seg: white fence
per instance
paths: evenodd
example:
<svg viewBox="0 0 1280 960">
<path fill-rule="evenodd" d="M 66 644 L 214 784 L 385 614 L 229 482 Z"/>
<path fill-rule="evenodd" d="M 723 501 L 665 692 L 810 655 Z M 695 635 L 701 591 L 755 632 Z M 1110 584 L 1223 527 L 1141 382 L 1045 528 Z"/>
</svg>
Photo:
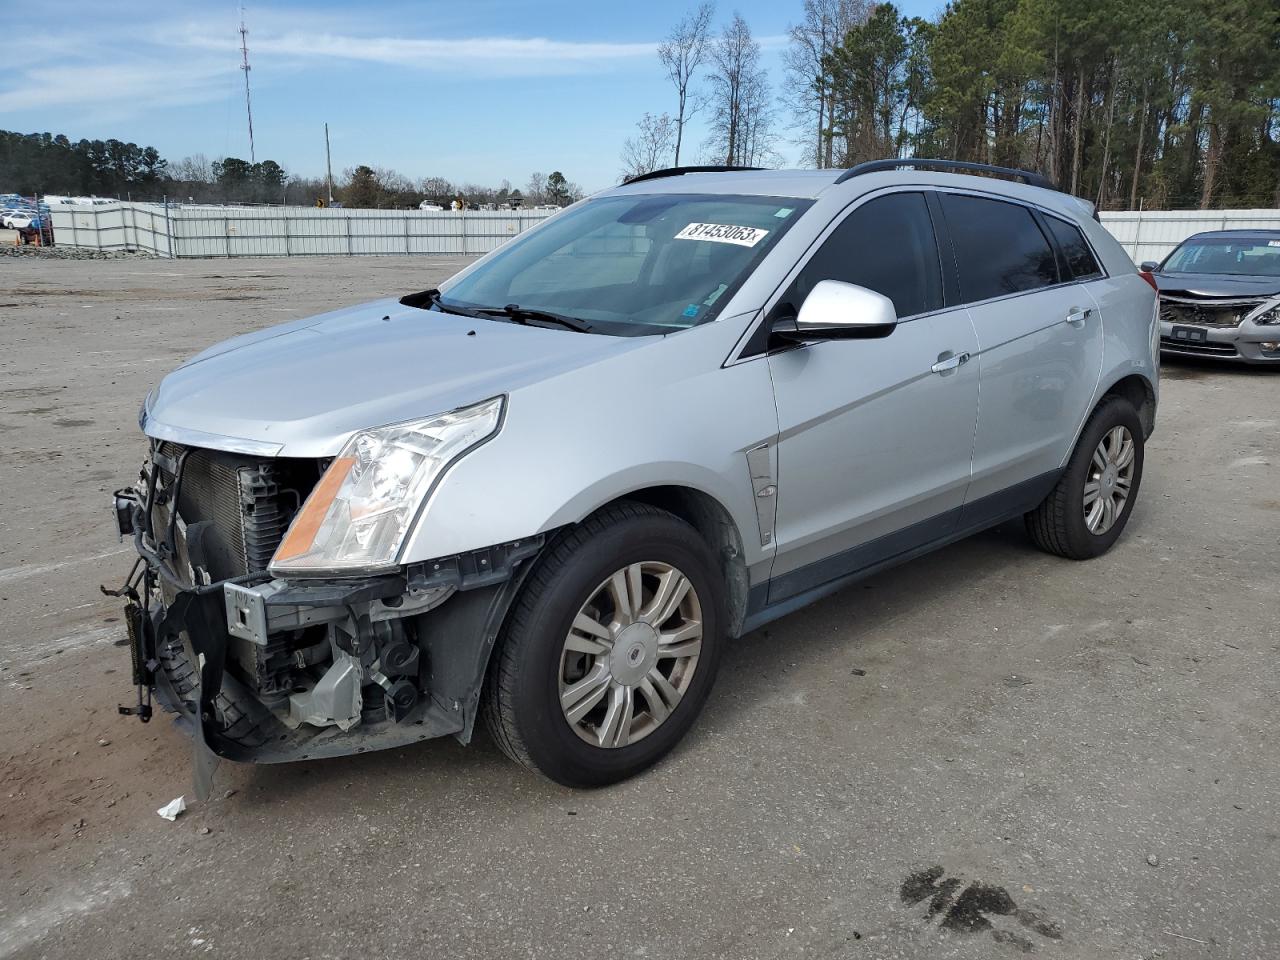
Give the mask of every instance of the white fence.
<svg viewBox="0 0 1280 960">
<path fill-rule="evenodd" d="M 138 250 L 165 256 L 174 256 L 164 204 L 111 202 L 107 204 L 83 205 L 49 204 L 56 245 L 103 250 Z"/>
<path fill-rule="evenodd" d="M 435 212 L 297 207 L 240 207 L 117 202 L 100 206 L 50 205 L 57 244 L 104 250 L 143 250 L 165 257 L 245 257 L 330 255 L 483 254 L 546 218 L 546 211 L 501 211 Z M 1101 222 L 1122 244 L 1135 262 L 1161 259 L 1186 237 L 1201 231 L 1240 228 L 1280 228 L 1280 210 L 1102 212 Z"/>
<path fill-rule="evenodd" d="M 243 207 L 117 202 L 98 206 L 50 204 L 56 244 L 103 250 L 139 250 L 165 257 L 251 257 L 329 255 L 483 254 L 546 218 L 548 211 L 496 211 L 436 212 L 298 207 Z"/>
<path fill-rule="evenodd" d="M 1160 261 L 1184 239 L 1198 232 L 1231 229 L 1258 228 L 1280 229 L 1280 209 L 1254 209 L 1248 210 L 1136 211 L 1101 212 L 1100 218 L 1103 225 L 1124 247 L 1134 262 Z"/>
</svg>

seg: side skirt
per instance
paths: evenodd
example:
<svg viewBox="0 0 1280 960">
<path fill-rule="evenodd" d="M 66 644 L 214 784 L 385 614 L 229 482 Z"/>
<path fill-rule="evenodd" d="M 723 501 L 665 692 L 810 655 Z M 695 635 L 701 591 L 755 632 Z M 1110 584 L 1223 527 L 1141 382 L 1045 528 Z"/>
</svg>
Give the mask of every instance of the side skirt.
<svg viewBox="0 0 1280 960">
<path fill-rule="evenodd" d="M 752 587 L 748 599 L 748 609 L 741 633 L 747 633 L 863 579 L 1026 513 L 1040 504 L 1058 482 L 1062 471 L 1055 470 L 942 514 Z M 770 604 L 770 595 L 779 598 Z"/>
</svg>

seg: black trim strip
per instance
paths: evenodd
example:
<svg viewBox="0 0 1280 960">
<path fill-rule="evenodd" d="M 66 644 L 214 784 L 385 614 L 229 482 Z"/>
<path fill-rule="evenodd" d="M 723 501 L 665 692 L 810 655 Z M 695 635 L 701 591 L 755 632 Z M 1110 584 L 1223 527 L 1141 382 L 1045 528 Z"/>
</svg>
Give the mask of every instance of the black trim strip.
<svg viewBox="0 0 1280 960">
<path fill-rule="evenodd" d="M 857 581 L 1024 514 L 1040 504 L 1058 482 L 1062 471 L 1054 470 L 850 549 L 752 587 L 748 597 L 747 613 L 741 633 L 745 634 L 807 605 Z"/>
<path fill-rule="evenodd" d="M 752 166 L 714 165 L 693 165 L 659 169 L 637 175 L 627 179 L 623 182 L 623 186 L 655 179 L 684 175 L 690 173 L 717 172 L 759 171 L 767 168 Z"/>
<path fill-rule="evenodd" d="M 940 263 L 942 268 L 944 301 L 946 308 L 956 308 L 964 305 L 959 283 L 959 271 L 949 225 L 944 214 L 939 193 L 935 190 L 929 190 L 925 194 L 934 228 L 935 242 L 939 252 Z"/>
<path fill-rule="evenodd" d="M 830 557 L 811 563 L 770 580 L 769 603 L 775 603 L 806 592 L 827 582 L 847 576 L 909 552 L 924 545 L 943 541 L 957 526 L 962 508 L 958 507 L 843 551 Z"/>
</svg>

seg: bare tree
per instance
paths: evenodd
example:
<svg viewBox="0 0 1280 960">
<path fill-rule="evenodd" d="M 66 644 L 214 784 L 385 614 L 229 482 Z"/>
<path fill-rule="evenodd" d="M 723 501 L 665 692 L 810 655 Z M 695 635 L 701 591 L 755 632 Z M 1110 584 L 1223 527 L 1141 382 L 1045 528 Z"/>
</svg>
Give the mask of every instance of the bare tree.
<svg viewBox="0 0 1280 960">
<path fill-rule="evenodd" d="M 419 184 L 419 189 L 427 198 L 438 201 L 450 199 L 456 193 L 450 181 L 445 178 L 437 176 L 430 176 L 422 179 Z"/>
<path fill-rule="evenodd" d="M 825 78 L 823 61 L 842 40 L 852 27 L 867 20 L 873 5 L 869 0 L 805 0 L 803 22 L 790 28 L 790 45 L 783 55 L 786 72 L 784 91 L 787 104 L 799 123 L 813 124 L 811 132 L 804 134 L 800 141 L 809 143 L 806 158 L 819 168 L 830 167 L 833 161 L 831 141 L 826 132 L 831 125 L 832 92 Z"/>
<path fill-rule="evenodd" d="M 210 161 L 204 154 L 196 154 L 185 158 L 169 166 L 169 174 L 172 179 L 180 181 L 195 183 L 212 183 L 215 179 Z"/>
<path fill-rule="evenodd" d="M 697 108 L 689 99 L 691 81 L 699 68 L 706 60 L 712 19 L 715 11 L 714 3 L 706 0 L 681 20 L 658 49 L 659 58 L 677 92 L 678 106 L 675 122 L 675 146 L 674 165 L 679 166 L 684 127 Z"/>
<path fill-rule="evenodd" d="M 546 176 L 540 172 L 533 172 L 530 177 L 526 187 L 525 193 L 527 201 L 531 204 L 540 204 L 546 202 Z"/>
<path fill-rule="evenodd" d="M 753 39 L 749 27 L 740 15 L 736 14 L 708 50 L 711 69 L 709 98 L 712 109 L 708 152 L 723 158 L 724 163 L 731 166 L 751 166 L 773 158 L 772 109 L 766 70 L 760 65 L 761 55 L 760 44 Z"/>
<path fill-rule="evenodd" d="M 624 167 L 622 174 L 623 180 L 657 170 L 666 163 L 676 135 L 677 122 L 665 112 L 658 117 L 646 112 L 637 125 L 637 135 L 625 141 L 621 157 Z"/>
</svg>

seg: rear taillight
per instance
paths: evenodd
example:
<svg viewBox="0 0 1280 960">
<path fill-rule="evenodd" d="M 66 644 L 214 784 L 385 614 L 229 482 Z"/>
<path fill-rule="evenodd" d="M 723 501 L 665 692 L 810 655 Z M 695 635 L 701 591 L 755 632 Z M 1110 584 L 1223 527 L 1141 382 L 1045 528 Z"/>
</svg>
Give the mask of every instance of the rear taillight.
<svg viewBox="0 0 1280 960">
<path fill-rule="evenodd" d="M 1138 275 L 1150 285 L 1152 289 L 1158 291 L 1157 283 L 1154 276 L 1150 271 L 1138 271 Z"/>
</svg>

